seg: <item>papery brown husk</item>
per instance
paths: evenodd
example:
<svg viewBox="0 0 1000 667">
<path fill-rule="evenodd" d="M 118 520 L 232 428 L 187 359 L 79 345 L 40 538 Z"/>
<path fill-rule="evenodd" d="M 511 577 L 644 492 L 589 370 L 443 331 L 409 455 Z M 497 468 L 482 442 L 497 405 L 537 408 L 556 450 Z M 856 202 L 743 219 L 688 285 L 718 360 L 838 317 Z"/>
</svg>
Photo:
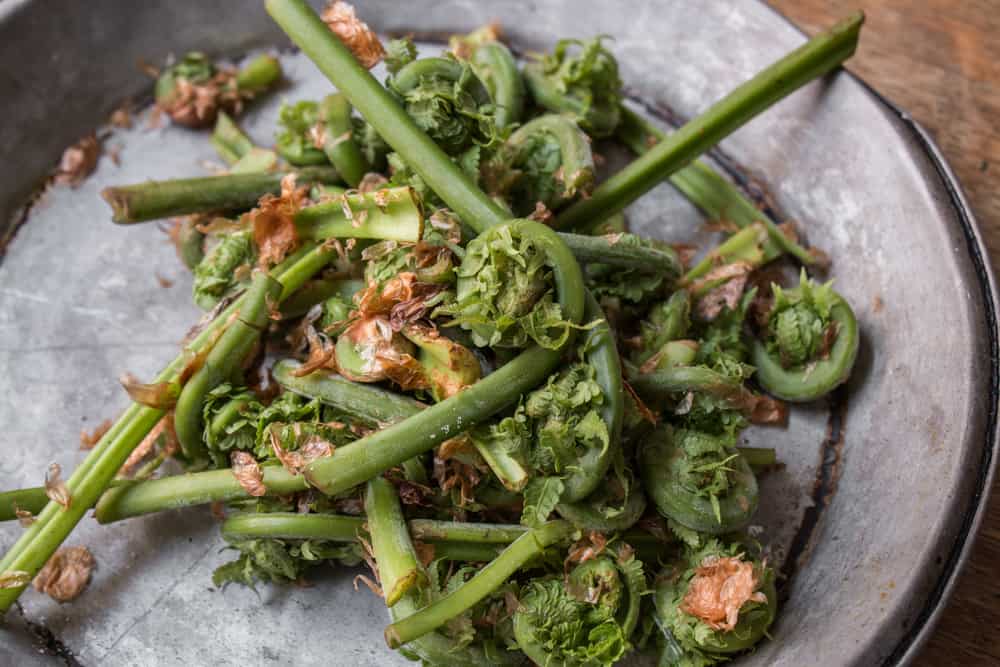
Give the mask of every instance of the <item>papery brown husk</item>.
<svg viewBox="0 0 1000 667">
<path fill-rule="evenodd" d="M 206 127 L 214 123 L 220 109 L 235 115 L 242 111 L 242 99 L 236 86 L 235 71 L 221 68 L 210 80 L 196 83 L 186 79 L 178 78 L 174 89 L 168 98 L 157 103 L 157 108 L 169 115 L 173 122 L 192 128 Z"/>
<path fill-rule="evenodd" d="M 147 407 L 158 409 L 169 409 L 176 403 L 179 393 L 177 384 L 168 382 L 143 383 L 130 373 L 125 373 L 118 379 L 133 401 Z"/>
<path fill-rule="evenodd" d="M 95 169 L 100 155 L 101 145 L 96 136 L 92 134 L 83 138 L 65 150 L 61 158 L 55 177 L 57 183 L 65 184 L 75 188 L 85 180 Z"/>
<path fill-rule="evenodd" d="M 68 509 L 71 505 L 72 499 L 71 493 L 65 483 L 61 478 L 61 466 L 57 463 L 50 463 L 45 476 L 44 485 L 46 495 L 51 501 L 61 505 L 64 509 Z"/>
<path fill-rule="evenodd" d="M 48 595 L 59 602 L 68 602 L 78 597 L 86 587 L 96 563 L 95 559 L 86 547 L 80 546 L 60 548 L 53 554 L 45 565 L 36 576 L 33 583 L 35 589 Z"/>
<path fill-rule="evenodd" d="M 232 473 L 242 488 L 252 497 L 260 497 L 266 495 L 267 489 L 263 482 L 263 473 L 259 464 L 252 455 L 244 451 L 233 451 L 230 456 Z"/>
<path fill-rule="evenodd" d="M 739 611 L 746 602 L 767 603 L 767 598 L 763 593 L 756 590 L 759 584 L 759 579 L 752 564 L 744 561 L 739 557 L 708 557 L 697 568 L 680 606 L 680 611 L 698 618 L 714 630 L 729 631 L 735 627 L 739 619 Z"/>
<path fill-rule="evenodd" d="M 174 414 L 171 410 L 161 418 L 131 453 L 118 472 L 119 476 L 128 477 L 132 474 L 133 469 L 137 466 L 147 457 L 155 451 L 158 443 L 165 456 L 170 456 L 179 450 L 180 446 L 174 427 Z"/>
<path fill-rule="evenodd" d="M 308 200 L 308 187 L 297 188 L 295 184 L 295 174 L 289 174 L 282 179 L 280 196 L 266 195 L 260 199 L 258 207 L 245 215 L 252 225 L 254 241 L 258 250 L 258 265 L 265 270 L 279 263 L 298 246 L 299 240 L 294 221 L 294 216 Z"/>
<path fill-rule="evenodd" d="M 705 321 L 713 321 L 724 309 L 735 310 L 743 294 L 748 279 L 753 267 L 748 262 L 736 262 L 720 266 L 710 271 L 702 278 L 691 285 L 691 291 L 695 293 L 699 292 L 701 288 L 720 279 L 726 281 L 711 289 L 698 300 L 695 308 L 696 316 Z"/>
<path fill-rule="evenodd" d="M 277 431 L 284 425 L 275 422 L 269 429 L 269 434 L 275 455 L 288 472 L 294 475 L 298 475 L 311 463 L 319 458 L 332 455 L 335 448 L 333 444 L 316 435 L 309 435 L 304 443 L 296 449 L 291 451 L 284 449 Z M 294 424 L 290 427 L 294 430 L 299 429 L 299 424 Z M 300 438 L 300 434 L 296 432 L 296 438 Z"/>
<path fill-rule="evenodd" d="M 348 3 L 337 0 L 328 4 L 320 16 L 333 33 L 343 42 L 358 60 L 365 69 L 370 69 L 379 63 L 385 54 L 384 48 L 378 38 L 368 25 L 357 18 L 354 7 Z"/>
<path fill-rule="evenodd" d="M 106 419 L 89 432 L 85 429 L 81 429 L 80 436 L 80 450 L 87 450 L 92 449 L 111 428 L 114 422 L 110 419 Z"/>
</svg>

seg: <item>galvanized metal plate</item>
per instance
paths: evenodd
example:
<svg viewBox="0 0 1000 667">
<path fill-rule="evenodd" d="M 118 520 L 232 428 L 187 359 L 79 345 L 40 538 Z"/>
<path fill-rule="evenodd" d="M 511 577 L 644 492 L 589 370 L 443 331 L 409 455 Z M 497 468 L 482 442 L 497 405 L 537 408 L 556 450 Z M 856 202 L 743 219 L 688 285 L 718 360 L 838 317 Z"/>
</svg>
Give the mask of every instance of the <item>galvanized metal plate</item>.
<svg viewBox="0 0 1000 667">
<path fill-rule="evenodd" d="M 786 576 L 787 599 L 771 640 L 742 664 L 899 664 L 912 656 L 949 589 L 979 517 L 996 443 L 997 365 L 995 290 L 975 224 L 946 165 L 920 129 L 859 82 L 842 72 L 799 92 L 725 141 L 719 163 L 752 190 L 762 183 L 777 216 L 796 220 L 811 242 L 831 253 L 838 288 L 855 306 L 865 341 L 852 384 L 827 403 L 794 410 L 788 430 L 755 430 L 750 444 L 773 444 L 787 467 L 764 478 L 760 523 Z M 177 342 L 199 313 L 189 302 L 189 280 L 157 226 L 115 227 L 97 193 L 108 184 L 203 173 L 201 161 L 214 159 L 205 135 L 170 127 L 149 131 L 141 119 L 134 130 L 113 130 L 104 146 L 120 148 L 121 167 L 106 157 L 80 189 L 49 188 L 28 211 L 0 266 L 0 488 L 38 484 L 51 460 L 69 470 L 80 458 L 77 432 L 115 414 L 127 403 L 114 378 L 126 370 L 148 378 L 175 354 Z M 193 664 L 403 664 L 381 642 L 385 613 L 380 600 L 351 588 L 349 571 L 319 574 L 313 587 L 212 591 L 210 570 L 228 558 L 208 509 L 195 509 L 100 527 L 86 518 L 69 542 L 90 546 L 100 564 L 88 591 L 75 603 L 62 606 L 30 591 L 0 630 L 0 664 L 166 665 Z M 288 46 L 258 4 L 230 0 L 184 3 L 49 2 L 6 2 L 0 22 L 0 89 L 5 120 L 0 135 L 8 156 L 0 172 L 0 214 L 12 217 L 67 145 L 99 125 L 123 98 L 149 92 L 135 61 L 160 62 L 167 53 L 199 48 L 217 55 L 239 55 L 254 47 Z M 484 3 L 374 0 L 358 4 L 361 15 L 380 30 L 433 36 L 500 19 L 519 50 L 548 47 L 556 37 L 610 34 L 632 95 L 646 110 L 688 118 L 804 39 L 792 26 L 758 3 L 635 1 L 627 5 L 569 0 Z M 629 210 L 634 228 L 671 239 L 700 234 L 701 216 L 664 185 Z M 243 122 L 257 142 L 267 145 L 280 98 L 317 98 L 330 88 L 302 55 L 286 56 L 290 86 L 252 109 Z M 19 528 L 0 525 L 0 548 L 11 544 Z"/>
</svg>

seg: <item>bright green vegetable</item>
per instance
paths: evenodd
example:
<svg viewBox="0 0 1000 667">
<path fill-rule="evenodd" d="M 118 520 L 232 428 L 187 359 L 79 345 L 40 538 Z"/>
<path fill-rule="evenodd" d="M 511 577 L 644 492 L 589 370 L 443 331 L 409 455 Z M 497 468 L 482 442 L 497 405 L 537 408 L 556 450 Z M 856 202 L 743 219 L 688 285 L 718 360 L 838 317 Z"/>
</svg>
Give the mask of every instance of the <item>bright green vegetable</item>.
<svg viewBox="0 0 1000 667">
<path fill-rule="evenodd" d="M 729 222 L 742 229 L 756 222 L 764 224 L 768 230 L 769 242 L 765 250 L 768 260 L 785 253 L 790 255 L 807 265 L 821 264 L 827 260 L 821 252 L 804 248 L 783 232 L 771 218 L 748 199 L 732 184 L 703 161 L 697 160 L 670 176 L 670 182 L 712 220 Z M 637 154 L 644 154 L 655 144 L 667 139 L 668 135 L 626 107 L 622 107 L 622 120 L 615 135 Z"/>
<path fill-rule="evenodd" d="M 204 127 L 212 124 L 220 110 L 238 111 L 243 101 L 251 99 L 273 86 L 282 76 L 279 62 L 273 56 L 262 55 L 250 61 L 238 72 L 220 70 L 202 53 L 190 52 L 177 62 L 163 70 L 156 81 L 154 92 L 157 106 L 171 116 L 173 121 L 193 128 Z"/>
<path fill-rule="evenodd" d="M 275 147 L 280 156 L 292 164 L 298 166 L 317 166 L 330 164 L 328 159 L 322 148 L 322 143 L 319 139 L 319 126 L 321 119 L 319 104 L 309 100 L 303 100 L 293 104 L 283 103 L 279 112 L 278 125 Z"/>
<path fill-rule="evenodd" d="M 745 545 L 710 539 L 701 548 L 689 550 L 671 564 L 658 576 L 654 596 L 656 623 L 661 632 L 664 647 L 660 665 L 687 665 L 707 667 L 748 649 L 764 638 L 775 617 L 777 604 L 773 570 L 756 557 L 750 555 Z M 689 600 L 687 596 L 692 587 L 698 587 L 698 598 Z M 711 612 L 704 602 L 706 598 L 711 604 Z M 726 613 L 718 615 L 720 609 Z"/>
<path fill-rule="evenodd" d="M 640 346 L 633 356 L 633 361 L 640 365 L 644 364 L 668 343 L 686 337 L 690 326 L 691 301 L 689 293 L 685 290 L 677 290 L 666 300 L 653 305 L 645 318 L 641 321 L 639 334 Z"/>
<path fill-rule="evenodd" d="M 181 220 L 173 233 L 178 256 L 189 269 L 194 270 L 204 257 L 204 242 L 205 236 L 198 228 L 198 220 L 192 215 Z"/>
<path fill-rule="evenodd" d="M 543 226 L 528 220 L 517 220 L 508 224 L 491 228 L 467 244 L 465 257 L 459 269 L 455 303 L 439 307 L 435 315 L 449 315 L 452 322 L 471 332 L 473 341 L 479 346 L 522 348 L 531 341 L 548 349 L 559 349 L 569 340 L 573 328 L 551 290 L 552 260 L 541 237 L 531 232 Z"/>
<path fill-rule="evenodd" d="M 343 177 L 350 187 L 357 187 L 364 176 L 371 168 L 354 136 L 355 129 L 352 114 L 353 108 L 342 94 L 333 94 L 328 96 L 320 103 L 319 112 L 320 118 L 324 125 L 322 136 L 323 140 L 323 149 L 329 161 Z"/>
<path fill-rule="evenodd" d="M 266 54 L 261 54 L 248 62 L 236 73 L 236 85 L 242 97 L 249 98 L 254 97 L 270 88 L 280 81 L 282 74 L 280 63 L 276 57 Z"/>
<path fill-rule="evenodd" d="M 563 665 L 575 667 L 610 666 L 617 663 L 631 648 L 630 638 L 638 623 L 641 599 L 647 590 L 642 564 L 625 545 L 614 545 L 608 554 L 581 563 L 566 575 L 531 580 L 522 591 L 519 608 L 514 615 L 514 632 L 520 647 L 537 665 Z"/>
<path fill-rule="evenodd" d="M 646 438 L 639 453 L 639 467 L 646 492 L 662 515 L 690 529 L 714 535 L 736 531 L 747 525 L 758 505 L 758 489 L 755 477 L 733 442 L 725 437 L 662 425 Z"/>
<path fill-rule="evenodd" d="M 357 417 L 373 423 L 386 424 L 401 421 L 416 414 L 427 406 L 404 395 L 392 392 L 373 385 L 362 385 L 330 373 L 316 372 L 303 376 L 295 376 L 294 372 L 298 366 L 297 362 L 285 360 L 277 363 L 272 370 L 275 378 L 285 389 L 320 401 Z"/>
<path fill-rule="evenodd" d="M 485 168 L 487 187 L 491 194 L 507 198 L 515 214 L 522 216 L 531 214 L 540 203 L 549 211 L 556 211 L 576 198 L 589 196 L 594 184 L 595 171 L 589 138 L 566 116 L 547 114 L 534 119 L 516 129 L 494 159 Z"/>
<path fill-rule="evenodd" d="M 449 628 L 431 629 L 408 641 L 403 651 L 404 655 L 436 665 L 471 667 L 516 664 L 520 661 L 517 653 L 509 653 L 498 645 L 486 631 L 477 631 L 474 626 L 448 637 Z M 371 530 L 394 536 L 398 539 L 383 540 L 371 546 L 381 576 L 393 581 L 401 580 L 399 575 L 410 571 L 416 559 L 416 553 L 403 520 L 398 498 L 391 493 L 371 495 L 369 506 L 369 526 Z M 398 599 L 390 608 L 391 619 L 396 623 L 404 623 L 425 611 L 419 608 L 429 599 L 441 600 L 441 594 L 435 563 L 428 572 L 433 575 L 431 585 L 423 591 L 410 591 Z M 473 605 L 458 605 L 459 601 L 446 603 L 457 608 L 451 618 L 462 616 Z M 460 584 L 464 579 L 460 576 L 453 581 Z M 502 579 L 494 588 L 502 588 Z"/>
<path fill-rule="evenodd" d="M 229 165 L 233 165 L 248 154 L 255 147 L 249 137 L 241 130 L 227 113 L 219 112 L 210 140 L 222 159 Z"/>
<path fill-rule="evenodd" d="M 306 186 L 319 183 L 341 183 L 341 178 L 333 167 L 313 167 L 290 172 L 270 173 L 246 173 L 162 181 L 152 181 L 134 185 L 109 187 L 102 190 L 101 195 L 112 208 L 112 221 L 127 224 L 203 212 L 247 210 L 256 206 L 260 198 L 267 194 L 280 195 L 282 180 L 290 173 L 295 173 L 297 186 Z"/>
<path fill-rule="evenodd" d="M 552 54 L 547 54 L 525 66 L 524 75 L 528 88 L 537 104 L 551 111 L 570 114 L 581 127 L 594 137 L 610 136 L 619 122 L 622 97 L 622 83 L 619 77 L 617 61 L 603 45 L 603 36 L 587 42 L 566 39 L 558 41 Z"/>
<path fill-rule="evenodd" d="M 594 299 L 588 296 L 585 318 L 596 323 L 586 334 L 581 347 L 583 360 L 550 377 L 546 385 L 525 396 L 513 415 L 493 424 L 480 426 L 472 432 L 473 443 L 501 482 L 510 490 L 523 491 L 525 499 L 522 520 L 531 526 L 543 523 L 559 502 L 574 503 L 592 493 L 601 482 L 610 465 L 622 424 L 623 398 L 620 366 L 613 336 Z"/>
<path fill-rule="evenodd" d="M 623 471 L 622 475 L 610 472 L 599 486 L 586 497 L 575 502 L 560 502 L 555 508 L 560 516 L 582 530 L 591 530 L 607 533 L 620 532 L 626 530 L 636 524 L 643 514 L 647 505 L 646 497 L 640 484 L 632 477 L 631 473 Z"/>
<path fill-rule="evenodd" d="M 752 359 L 757 369 L 757 378 L 762 387 L 770 393 L 785 400 L 798 402 L 814 400 L 827 394 L 848 379 L 857 356 L 859 335 L 857 322 L 849 305 L 829 284 L 819 285 L 807 278 L 803 270 L 798 287 L 786 290 L 773 286 L 774 302 L 768 316 L 764 341 L 755 340 L 752 345 Z"/>
<path fill-rule="evenodd" d="M 859 12 L 819 35 L 772 65 L 733 91 L 700 116 L 686 124 L 598 187 L 590 198 L 577 202 L 556 218 L 558 228 L 571 228 L 604 218 L 622 209 L 674 172 L 683 167 L 758 114 L 800 87 L 835 68 L 854 53 L 864 16 Z"/>
<path fill-rule="evenodd" d="M 254 277 L 241 306 L 238 316 L 212 348 L 201 367 L 185 385 L 179 396 L 175 410 L 174 425 L 184 455 L 191 461 L 197 461 L 206 457 L 207 453 L 202 437 L 203 428 L 202 405 L 208 392 L 231 377 L 257 342 L 269 319 L 269 301 L 277 301 L 283 286 L 264 272 L 259 272 Z"/>
<path fill-rule="evenodd" d="M 404 544 L 409 542 L 409 533 L 402 513 L 402 509 L 396 499 L 396 492 L 391 483 L 381 477 L 376 477 L 368 481 L 365 502 L 366 514 L 370 517 L 369 528 L 374 554 L 383 553 L 392 548 L 392 544 Z M 387 608 L 394 606 L 408 591 L 426 581 L 426 574 L 412 549 L 400 550 L 395 558 L 389 559 L 379 567 L 380 582 Z"/>
<path fill-rule="evenodd" d="M 406 111 L 419 127 L 448 155 L 456 156 L 475 145 L 488 145 L 496 141 L 496 130 L 493 119 L 492 103 L 488 91 L 467 63 L 447 58 L 425 58 L 409 62 L 389 80 L 389 89 L 398 95 Z"/>
<path fill-rule="evenodd" d="M 476 74 L 489 91 L 494 107 L 494 118 L 497 128 L 501 129 L 509 127 L 520 121 L 523 115 L 525 91 L 524 84 L 510 50 L 500 42 L 493 41 L 479 45 L 473 50 L 469 60 Z"/>
<path fill-rule="evenodd" d="M 321 241 L 332 238 L 376 239 L 414 242 L 419 241 L 423 233 L 424 216 L 419 200 L 410 188 L 388 188 L 366 193 L 348 192 L 332 200 L 298 210 L 294 219 L 299 237 Z"/>
<path fill-rule="evenodd" d="M 450 593 L 416 612 L 392 623 L 385 631 L 386 641 L 391 648 L 397 648 L 435 631 L 451 619 L 470 609 L 497 589 L 503 586 L 510 577 L 528 562 L 540 555 L 547 548 L 564 541 L 573 533 L 571 525 L 561 521 L 552 521 L 529 531 L 517 539 L 494 560 L 476 573 L 473 577 Z"/>
<path fill-rule="evenodd" d="M 223 298 L 249 285 L 250 269 L 256 264 L 257 255 L 251 230 L 241 230 L 221 235 L 214 246 L 193 269 L 193 297 L 196 304 L 204 310 L 210 310 Z M 240 281 L 238 267 L 245 267 L 245 277 Z"/>
</svg>

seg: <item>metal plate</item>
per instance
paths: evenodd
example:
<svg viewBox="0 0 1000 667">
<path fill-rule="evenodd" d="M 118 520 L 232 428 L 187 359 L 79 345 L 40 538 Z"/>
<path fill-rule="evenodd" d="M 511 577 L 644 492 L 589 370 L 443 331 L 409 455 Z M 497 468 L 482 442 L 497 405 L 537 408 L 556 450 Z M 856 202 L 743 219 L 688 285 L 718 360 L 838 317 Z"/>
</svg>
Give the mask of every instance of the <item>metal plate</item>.
<svg viewBox="0 0 1000 667">
<path fill-rule="evenodd" d="M 912 657 L 946 597 L 977 525 L 991 473 L 997 426 L 997 354 L 995 290 L 975 224 L 946 164 L 921 130 L 856 79 L 842 73 L 801 91 L 725 141 L 717 160 L 739 182 L 766 199 L 779 217 L 796 220 L 811 242 L 831 253 L 838 289 L 854 304 L 865 340 L 852 384 L 827 403 L 795 410 L 788 430 L 758 430 L 748 434 L 752 444 L 773 443 L 787 468 L 765 478 L 760 522 L 785 575 L 785 603 L 771 640 L 740 664 L 900 664 Z M 114 130 L 104 145 L 121 148 L 121 167 L 103 158 L 96 173 L 78 189 L 50 188 L 23 214 L 16 213 L 66 146 L 102 123 L 123 98 L 148 93 L 150 86 L 134 65 L 197 47 L 217 55 L 239 55 L 254 47 L 288 46 L 257 2 L 120 3 L 115 0 L 8 2 L 0 10 L 0 142 L 7 158 L 0 170 L 0 215 L 24 222 L 0 266 L 0 487 L 39 484 L 50 460 L 70 468 L 83 457 L 76 449 L 78 431 L 117 413 L 127 401 L 113 379 L 126 370 L 148 378 L 169 359 L 197 312 L 188 300 L 189 281 L 156 225 L 115 228 L 96 193 L 108 184 L 202 173 L 201 160 L 214 158 L 205 136 L 174 128 Z M 349 571 L 316 575 L 314 587 L 213 591 L 209 573 L 228 557 L 207 509 L 196 509 L 101 527 L 87 518 L 70 540 L 90 547 L 100 563 L 89 589 L 75 604 L 59 605 L 30 591 L 0 629 L 0 664 L 166 665 L 219 664 L 381 665 L 399 662 L 381 643 L 385 614 L 379 599 L 351 589 Z M 380 30 L 428 35 L 462 31 L 499 17 L 515 47 L 547 48 L 557 36 L 611 35 L 633 98 L 660 117 L 688 118 L 804 39 L 797 30 L 760 3 L 632 1 L 626 6 L 581 0 L 491 2 L 373 0 L 358 4 L 361 15 Z M 699 233 L 700 216 L 664 185 L 629 210 L 633 225 L 643 232 L 680 239 Z M 268 144 L 279 99 L 317 98 L 330 88 L 301 55 L 286 56 L 290 86 L 251 111 L 243 122 L 258 143 Z M 0 525 L 0 548 L 11 544 L 19 528 Z M 170 289 L 159 287 L 157 275 L 176 281 Z"/>
</svg>

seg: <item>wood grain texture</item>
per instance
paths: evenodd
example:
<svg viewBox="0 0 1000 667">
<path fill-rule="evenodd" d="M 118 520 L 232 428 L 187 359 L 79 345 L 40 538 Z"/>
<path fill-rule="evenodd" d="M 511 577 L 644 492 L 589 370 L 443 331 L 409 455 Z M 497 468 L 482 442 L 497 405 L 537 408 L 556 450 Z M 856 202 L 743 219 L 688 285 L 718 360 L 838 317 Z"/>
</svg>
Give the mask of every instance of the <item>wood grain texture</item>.
<svg viewBox="0 0 1000 667">
<path fill-rule="evenodd" d="M 836 19 L 860 7 L 868 15 L 857 54 L 847 67 L 904 110 L 932 133 L 963 186 L 984 235 L 994 267 L 1000 266 L 1000 37 L 1000 0 L 769 0 L 776 9 L 811 34 L 833 23 Z M 960 665 L 1000 665 L 1000 520 L 1000 494 L 995 489 L 970 560 L 961 576 L 953 597 L 917 664 L 929 667 Z"/>
</svg>

